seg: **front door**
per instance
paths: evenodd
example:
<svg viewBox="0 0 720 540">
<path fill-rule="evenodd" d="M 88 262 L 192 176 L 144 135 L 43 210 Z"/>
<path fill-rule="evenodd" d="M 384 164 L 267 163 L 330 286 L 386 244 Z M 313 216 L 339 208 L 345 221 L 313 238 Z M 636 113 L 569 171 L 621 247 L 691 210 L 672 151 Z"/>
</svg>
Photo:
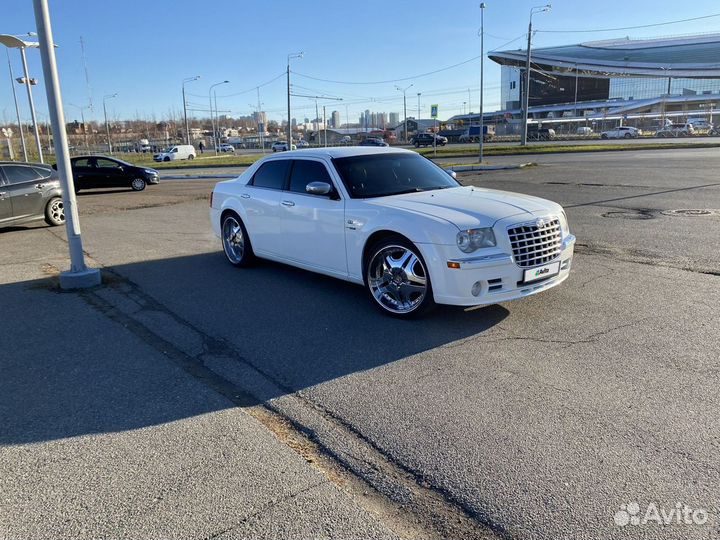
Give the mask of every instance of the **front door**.
<svg viewBox="0 0 720 540">
<path fill-rule="evenodd" d="M 120 163 L 110 159 L 98 157 L 96 159 L 97 173 L 100 185 L 97 187 L 122 187 L 129 186 L 130 182 L 128 179 L 123 167 Z"/>
<path fill-rule="evenodd" d="M 0 173 L 0 224 L 4 221 L 8 221 L 12 219 L 12 207 L 8 189 L 4 179 L 1 170 Z"/>
<path fill-rule="evenodd" d="M 245 225 L 254 250 L 260 255 L 264 253 L 281 256 L 282 238 L 279 207 L 280 202 L 287 179 L 290 161 L 285 159 L 269 160 L 262 164 L 255 173 L 249 183 L 240 192 L 241 202 L 246 211 Z"/>
<path fill-rule="evenodd" d="M 2 165 L 3 172 L 6 180 L 6 185 L 1 189 L 9 195 L 11 201 L 13 217 L 18 218 L 40 215 L 44 212 L 44 208 L 43 189 L 45 176 L 39 171 L 32 166 L 17 164 L 10 165 Z"/>
<path fill-rule="evenodd" d="M 340 198 L 324 162 L 310 159 L 295 159 L 291 170 L 289 188 L 283 195 L 280 209 L 282 225 L 283 254 L 291 260 L 323 270 L 343 275 L 347 275 L 344 220 L 344 201 Z M 324 182 L 333 186 L 333 191 L 328 195 L 312 195 L 307 193 L 306 186 L 312 182 Z"/>
</svg>

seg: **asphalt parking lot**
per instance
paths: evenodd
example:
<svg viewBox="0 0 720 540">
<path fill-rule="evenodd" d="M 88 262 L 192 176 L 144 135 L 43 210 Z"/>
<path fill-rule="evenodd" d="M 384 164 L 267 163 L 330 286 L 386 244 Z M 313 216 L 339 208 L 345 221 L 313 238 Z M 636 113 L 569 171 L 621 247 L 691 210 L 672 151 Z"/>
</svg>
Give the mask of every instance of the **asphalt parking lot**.
<svg viewBox="0 0 720 540">
<path fill-rule="evenodd" d="M 420 321 L 398 321 L 377 314 L 361 287 L 269 262 L 242 271 L 227 264 L 208 225 L 208 197 L 215 180 L 165 181 L 140 193 L 125 191 L 84 193 L 78 196 L 85 246 L 91 264 L 104 267 L 105 287 L 85 293 L 58 293 L 53 276 L 68 265 L 64 231 L 41 225 L 0 230 L 0 303 L 7 331 L 0 361 L 0 419 L 0 536 L 114 536 L 281 537 L 720 538 L 720 399 L 717 388 L 720 359 L 720 153 L 716 148 L 541 156 L 534 168 L 459 175 L 462 183 L 539 195 L 564 204 L 577 242 L 573 273 L 563 285 L 529 299 L 472 310 L 442 307 Z M 683 504 L 708 514 L 705 523 L 623 524 L 615 518 L 631 504 L 669 510 Z"/>
</svg>

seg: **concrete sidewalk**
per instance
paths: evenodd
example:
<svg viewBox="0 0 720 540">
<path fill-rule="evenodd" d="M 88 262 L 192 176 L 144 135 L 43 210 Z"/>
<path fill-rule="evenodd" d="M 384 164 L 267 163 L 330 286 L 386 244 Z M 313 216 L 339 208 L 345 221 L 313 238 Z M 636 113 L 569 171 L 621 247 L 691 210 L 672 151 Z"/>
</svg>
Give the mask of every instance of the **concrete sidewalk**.
<svg viewBox="0 0 720 540">
<path fill-rule="evenodd" d="M 194 378 L 140 336 L 103 314 L 83 293 L 62 293 L 52 288 L 56 267 L 65 265 L 66 244 L 49 229 L 9 231 L 0 236 L 0 310 L 4 328 L 0 359 L 0 493 L 0 538 L 42 537 L 107 538 L 174 537 L 193 538 L 316 538 L 390 538 L 396 536 L 332 481 L 281 441 L 246 410 Z M 23 242 L 32 234 L 33 242 Z"/>
</svg>

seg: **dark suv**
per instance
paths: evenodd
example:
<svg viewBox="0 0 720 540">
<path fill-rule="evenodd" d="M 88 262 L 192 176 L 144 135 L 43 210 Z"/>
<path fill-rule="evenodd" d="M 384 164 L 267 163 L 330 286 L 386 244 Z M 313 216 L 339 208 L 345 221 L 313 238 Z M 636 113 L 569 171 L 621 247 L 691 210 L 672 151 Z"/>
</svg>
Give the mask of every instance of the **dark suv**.
<svg viewBox="0 0 720 540">
<path fill-rule="evenodd" d="M 416 148 L 423 146 L 431 146 L 435 145 L 440 146 L 445 146 L 448 142 L 447 138 L 442 136 L 436 135 L 429 133 L 421 133 L 412 138 L 412 142 Z M 435 143 L 432 141 L 436 141 Z"/>
<path fill-rule="evenodd" d="M 0 162 L 0 227 L 20 224 L 43 219 L 50 225 L 56 226 L 64 223 L 65 219 L 63 203 L 61 196 L 60 184 L 57 174 L 49 165 L 32 163 L 8 162 Z"/>
</svg>

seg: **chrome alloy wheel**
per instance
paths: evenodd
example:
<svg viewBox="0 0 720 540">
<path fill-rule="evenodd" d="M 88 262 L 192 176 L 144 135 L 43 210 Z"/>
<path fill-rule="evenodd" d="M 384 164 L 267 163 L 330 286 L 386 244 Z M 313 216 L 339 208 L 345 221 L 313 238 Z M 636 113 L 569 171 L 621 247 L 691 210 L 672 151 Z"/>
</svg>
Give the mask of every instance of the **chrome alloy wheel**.
<svg viewBox="0 0 720 540">
<path fill-rule="evenodd" d="M 52 202 L 50 206 L 50 216 L 53 221 L 57 223 L 64 223 L 65 220 L 64 207 L 63 201 L 61 199 L 57 199 Z"/>
<path fill-rule="evenodd" d="M 146 183 L 143 179 L 139 178 L 136 178 L 132 180 L 131 185 L 132 189 L 136 191 L 142 191 L 145 187 Z"/>
<path fill-rule="evenodd" d="M 245 241 L 242 228 L 236 217 L 229 216 L 224 219 L 222 229 L 222 238 L 224 251 L 228 259 L 234 264 L 239 264 L 243 259 L 245 252 Z"/>
<path fill-rule="evenodd" d="M 381 307 L 393 313 L 404 314 L 412 312 L 421 305 L 427 293 L 427 272 L 419 256 L 406 247 L 398 245 L 389 245 L 381 248 L 371 259 L 368 268 L 368 284 L 371 294 Z"/>
</svg>

